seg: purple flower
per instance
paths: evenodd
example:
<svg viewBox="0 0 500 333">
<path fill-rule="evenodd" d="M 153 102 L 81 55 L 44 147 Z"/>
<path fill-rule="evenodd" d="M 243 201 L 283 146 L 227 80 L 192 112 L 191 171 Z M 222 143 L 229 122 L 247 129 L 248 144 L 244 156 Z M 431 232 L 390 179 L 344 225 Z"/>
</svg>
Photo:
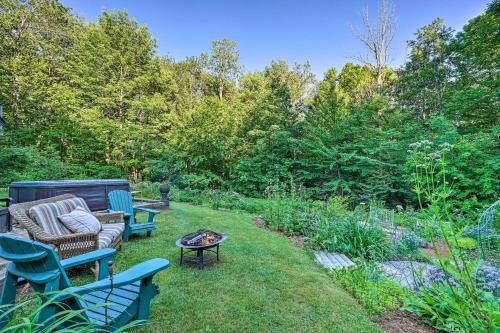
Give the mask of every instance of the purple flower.
<svg viewBox="0 0 500 333">
<path fill-rule="evenodd" d="M 446 283 L 446 278 L 447 276 L 440 268 L 436 267 L 432 267 L 428 269 L 426 276 L 428 282 L 438 284 L 442 284 Z M 451 285 L 456 285 L 456 281 L 450 276 L 448 274 L 448 278 Z"/>
<path fill-rule="evenodd" d="M 500 293 L 500 269 L 490 266 L 483 266 L 477 270 L 476 275 L 476 279 L 478 286 L 482 289 L 493 293 L 493 294 L 498 296 Z"/>
</svg>

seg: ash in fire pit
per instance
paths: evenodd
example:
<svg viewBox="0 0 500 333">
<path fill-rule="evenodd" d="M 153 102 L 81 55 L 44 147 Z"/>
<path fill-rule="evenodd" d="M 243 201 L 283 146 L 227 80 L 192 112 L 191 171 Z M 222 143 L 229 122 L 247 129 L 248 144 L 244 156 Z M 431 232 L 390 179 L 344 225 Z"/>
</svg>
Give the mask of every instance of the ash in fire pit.
<svg viewBox="0 0 500 333">
<path fill-rule="evenodd" d="M 180 265 L 182 265 L 184 258 L 184 249 L 186 249 L 190 252 L 196 251 L 196 258 L 200 270 L 204 270 L 204 264 L 205 260 L 204 255 L 204 251 L 212 252 L 216 254 L 216 260 L 219 261 L 219 244 L 227 238 L 225 234 L 215 232 L 209 230 L 201 229 L 196 232 L 186 235 L 178 240 L 177 239 L 176 245 L 181 248 L 181 252 Z M 210 250 L 216 246 L 216 250 Z"/>
<path fill-rule="evenodd" d="M 213 245 L 219 243 L 224 236 L 220 234 L 209 230 L 205 230 L 201 229 L 194 233 L 185 236 L 181 239 L 181 243 L 187 247 L 193 247 L 208 246 Z"/>
</svg>

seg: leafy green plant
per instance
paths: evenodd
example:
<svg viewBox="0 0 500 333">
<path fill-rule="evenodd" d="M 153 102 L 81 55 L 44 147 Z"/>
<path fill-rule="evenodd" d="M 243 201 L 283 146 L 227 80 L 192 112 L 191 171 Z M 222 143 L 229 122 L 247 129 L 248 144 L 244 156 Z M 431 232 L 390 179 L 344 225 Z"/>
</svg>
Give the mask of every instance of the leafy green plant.
<svg viewBox="0 0 500 333">
<path fill-rule="evenodd" d="M 462 249 L 471 250 L 476 249 L 477 247 L 477 242 L 474 238 L 466 237 L 459 237 L 461 238 L 457 238 L 457 247 Z"/>
<path fill-rule="evenodd" d="M 408 296 L 405 300 L 405 308 L 413 312 L 425 320 L 431 323 L 438 329 L 450 332 L 458 332 L 462 333 L 477 332 L 477 333 L 496 332 L 500 329 L 500 325 L 498 308 L 500 304 L 498 300 L 490 293 L 482 291 L 477 291 L 476 295 L 481 305 L 481 312 L 485 317 L 479 317 L 475 310 L 477 307 L 469 297 L 467 292 L 463 288 L 456 286 L 452 287 L 446 284 L 434 284 L 429 287 L 425 287 L 421 289 L 413 296 Z"/>
<path fill-rule="evenodd" d="M 6 305 L 0 306 L 0 322 L 4 322 L 4 326 L 0 328 L 0 333 L 26 333 L 30 332 L 45 333 L 53 332 L 70 333 L 92 333 L 107 332 L 106 327 L 98 327 L 83 314 L 88 310 L 107 306 L 105 303 L 94 306 L 77 310 L 72 309 L 57 300 L 66 291 L 58 291 L 58 292 L 43 294 L 31 294 L 19 302 L 12 306 Z M 133 321 L 113 331 L 119 333 L 126 332 L 145 323 L 144 321 Z M 52 307 L 56 307 L 60 309 L 55 315 L 53 315 L 41 323 L 37 321 L 39 315 Z M 78 295 L 73 296 L 77 298 L 82 297 Z"/>
<path fill-rule="evenodd" d="M 498 313 L 491 311 L 490 297 L 478 287 L 476 279 L 473 273 L 477 265 L 467 259 L 467 255 L 459 245 L 460 228 L 456 226 L 450 212 L 449 197 L 452 193 L 446 171 L 446 154 L 452 149 L 451 145 L 445 143 L 436 147 L 432 142 L 427 140 L 410 145 L 410 151 L 415 170 L 414 179 L 414 188 L 421 208 L 427 206 L 425 212 L 429 213 L 428 221 L 433 221 L 438 225 L 439 235 L 433 232 L 429 234 L 435 258 L 434 262 L 443 273 L 443 286 L 435 284 L 423 290 L 417 297 L 407 300 L 407 308 L 438 326 L 451 332 L 494 332 L 499 328 Z M 441 237 L 450 250 L 450 254 L 445 256 L 439 253 L 437 245 L 437 236 Z M 427 224 L 423 224 L 423 228 L 427 228 Z"/>
<path fill-rule="evenodd" d="M 368 260 L 381 259 L 388 253 L 389 245 L 385 234 L 381 229 L 366 222 L 361 222 L 359 213 L 354 212 L 354 213 L 341 220 L 334 222 L 337 240 L 334 246 L 331 250 L 336 250 L 343 253 L 357 257 L 363 258 Z"/>
<path fill-rule="evenodd" d="M 335 270 L 331 272 L 334 282 L 346 290 L 351 294 L 372 314 L 381 314 L 386 310 L 399 308 L 401 305 L 401 299 L 404 295 L 408 295 L 410 292 L 399 285 L 395 282 L 385 277 L 372 265 L 366 265 L 359 261 L 358 266 L 352 268 Z"/>
<path fill-rule="evenodd" d="M 150 182 L 140 182 L 138 183 L 133 183 L 132 182 L 131 187 L 133 191 L 137 191 L 140 192 L 136 195 L 141 198 L 157 200 L 161 199 L 160 187 L 160 183 Z"/>
<path fill-rule="evenodd" d="M 0 174 L 0 185 L 8 185 L 11 181 L 36 180 L 60 179 L 66 176 L 66 170 L 65 166 L 61 161 L 56 152 L 50 149 L 44 150 L 31 147 L 0 147 L 0 164 L 2 167 L 2 171 Z"/>
</svg>

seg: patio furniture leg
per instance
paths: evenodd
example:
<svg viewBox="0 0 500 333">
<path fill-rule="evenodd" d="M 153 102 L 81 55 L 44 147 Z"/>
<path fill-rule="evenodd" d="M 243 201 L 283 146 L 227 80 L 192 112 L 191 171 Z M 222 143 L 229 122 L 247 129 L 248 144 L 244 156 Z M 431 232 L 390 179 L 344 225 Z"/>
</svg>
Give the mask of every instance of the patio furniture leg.
<svg viewBox="0 0 500 333">
<path fill-rule="evenodd" d="M 217 244 L 217 252 L 216 250 L 217 257 L 217 261 L 219 261 L 219 244 Z"/>
<path fill-rule="evenodd" d="M 180 262 L 180 266 L 182 266 L 183 260 L 183 249 L 181 246 L 181 251 Z"/>
</svg>

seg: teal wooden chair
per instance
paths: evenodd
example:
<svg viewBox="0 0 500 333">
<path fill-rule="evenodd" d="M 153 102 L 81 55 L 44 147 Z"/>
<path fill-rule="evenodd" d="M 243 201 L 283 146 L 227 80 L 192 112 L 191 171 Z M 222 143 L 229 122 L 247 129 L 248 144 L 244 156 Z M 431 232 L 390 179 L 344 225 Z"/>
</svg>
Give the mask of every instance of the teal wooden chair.
<svg viewBox="0 0 500 333">
<path fill-rule="evenodd" d="M 154 274 L 169 267 L 169 260 L 157 258 L 139 264 L 122 273 L 114 274 L 112 291 L 110 292 L 111 282 L 108 278 L 108 269 L 106 263 L 110 261 L 116 251 L 112 249 L 102 249 L 61 261 L 52 247 L 35 241 L 4 234 L 0 234 L 0 257 L 10 261 L 7 265 L 5 278 L 0 299 L 1 310 L 5 315 L 0 322 L 0 328 L 5 326 L 11 315 L 10 310 L 15 303 L 16 293 L 15 283 L 20 279 L 26 280 L 36 292 L 43 293 L 42 298 L 55 297 L 50 292 L 63 291 L 57 295 L 56 301 L 43 309 L 39 314 L 37 319 L 38 323 L 49 323 L 53 317 L 67 309 L 82 310 L 85 317 L 99 328 L 105 327 L 106 323 L 105 313 L 107 312 L 108 324 L 111 332 L 133 320 L 147 320 L 149 315 L 150 301 L 158 292 L 158 288 L 152 281 Z M 67 268 L 98 260 L 101 263 L 98 276 L 100 280 L 80 287 L 73 287 L 65 272 Z M 108 304 L 107 309 L 98 305 Z M 107 304 L 104 300 L 109 296 Z"/>
<path fill-rule="evenodd" d="M 130 235 L 139 233 L 146 232 L 147 236 L 149 237 L 155 228 L 153 220 L 154 220 L 155 215 L 160 213 L 160 211 L 146 208 L 133 208 L 132 194 L 130 192 L 122 190 L 113 190 L 108 195 L 109 212 L 116 212 L 120 211 L 124 213 L 125 225 L 125 229 L 123 233 L 123 240 L 127 242 Z M 141 223 L 139 223 L 136 218 L 137 211 L 148 212 L 148 221 Z"/>
</svg>

